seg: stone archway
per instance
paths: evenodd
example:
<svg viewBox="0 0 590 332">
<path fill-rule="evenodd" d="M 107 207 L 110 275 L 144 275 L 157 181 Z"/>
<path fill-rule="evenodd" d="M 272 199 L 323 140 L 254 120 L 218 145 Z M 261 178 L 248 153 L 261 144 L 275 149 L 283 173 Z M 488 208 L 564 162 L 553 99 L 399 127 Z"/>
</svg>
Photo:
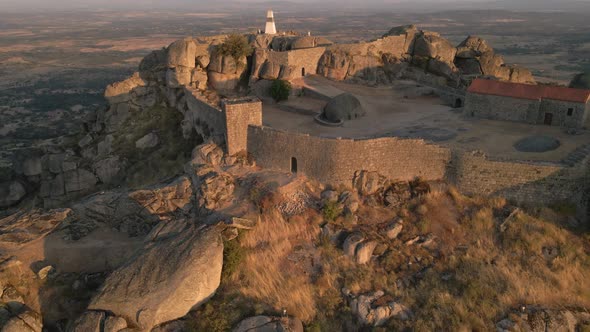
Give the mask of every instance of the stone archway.
<svg viewBox="0 0 590 332">
<path fill-rule="evenodd" d="M 454 108 L 459 108 L 463 107 L 463 102 L 461 98 L 456 98 L 454 105 Z"/>
</svg>

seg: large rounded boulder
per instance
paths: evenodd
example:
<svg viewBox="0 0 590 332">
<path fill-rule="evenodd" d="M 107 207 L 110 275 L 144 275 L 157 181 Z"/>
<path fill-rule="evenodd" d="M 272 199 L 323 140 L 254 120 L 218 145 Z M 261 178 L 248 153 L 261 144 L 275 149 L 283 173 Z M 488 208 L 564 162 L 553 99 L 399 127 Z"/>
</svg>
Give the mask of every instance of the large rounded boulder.
<svg viewBox="0 0 590 332">
<path fill-rule="evenodd" d="M 441 37 L 437 34 L 428 32 L 430 33 L 425 33 L 416 38 L 414 48 L 414 55 L 419 57 L 434 58 L 444 62 L 451 63 L 453 62 L 456 54 L 456 48 L 446 39 Z"/>
<path fill-rule="evenodd" d="M 581 73 L 576 75 L 572 80 L 569 86 L 570 88 L 585 89 L 590 89 L 590 72 L 584 72 L 586 73 Z"/>
<path fill-rule="evenodd" d="M 363 108 L 359 100 L 353 95 L 349 93 L 344 93 L 335 97 L 325 106 L 324 111 L 324 117 L 328 120 L 332 122 L 337 122 L 355 119 L 363 116 L 367 113 Z"/>
<path fill-rule="evenodd" d="M 191 38 L 186 38 L 173 42 L 168 48 L 167 59 L 167 63 L 168 67 L 172 68 L 180 66 L 184 67 L 193 68 L 195 67 L 195 62 L 197 50 L 196 42 Z"/>
<path fill-rule="evenodd" d="M 189 222 L 184 224 L 181 220 L 175 220 L 169 223 L 172 230 L 159 232 L 165 234 L 148 243 L 135 257 L 109 275 L 102 287 L 92 300 L 88 308 L 90 310 L 111 312 L 144 331 L 150 331 L 154 326 L 183 317 L 190 311 L 208 300 L 215 292 L 220 283 L 223 258 L 223 242 L 217 229 L 200 227 Z"/>
</svg>

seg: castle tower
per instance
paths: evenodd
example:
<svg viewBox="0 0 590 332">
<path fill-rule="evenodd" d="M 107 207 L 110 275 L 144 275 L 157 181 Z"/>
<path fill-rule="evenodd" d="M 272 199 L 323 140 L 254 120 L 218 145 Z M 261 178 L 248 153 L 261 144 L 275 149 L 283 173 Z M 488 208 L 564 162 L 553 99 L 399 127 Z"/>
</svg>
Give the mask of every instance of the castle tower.
<svg viewBox="0 0 590 332">
<path fill-rule="evenodd" d="M 273 35 L 277 33 L 275 24 L 274 19 L 274 15 L 272 10 L 268 10 L 267 13 L 266 23 L 265 30 L 265 34 L 268 34 Z"/>
</svg>

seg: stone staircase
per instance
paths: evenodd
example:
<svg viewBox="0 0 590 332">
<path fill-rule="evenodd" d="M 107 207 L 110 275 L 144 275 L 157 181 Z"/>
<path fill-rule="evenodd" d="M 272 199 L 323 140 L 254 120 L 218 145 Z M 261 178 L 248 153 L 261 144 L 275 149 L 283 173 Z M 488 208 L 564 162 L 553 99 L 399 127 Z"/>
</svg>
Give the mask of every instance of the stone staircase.
<svg viewBox="0 0 590 332">
<path fill-rule="evenodd" d="M 561 160 L 561 164 L 562 163 L 568 166 L 573 166 L 584 159 L 585 158 L 590 154 L 590 144 L 586 144 L 577 148 L 566 156 L 565 158 Z"/>
</svg>

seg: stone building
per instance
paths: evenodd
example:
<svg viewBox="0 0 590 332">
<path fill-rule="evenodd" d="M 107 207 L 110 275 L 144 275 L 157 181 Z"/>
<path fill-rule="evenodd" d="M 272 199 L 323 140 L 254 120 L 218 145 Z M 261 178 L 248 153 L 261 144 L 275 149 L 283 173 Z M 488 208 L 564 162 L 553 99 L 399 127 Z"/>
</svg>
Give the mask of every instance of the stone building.
<svg viewBox="0 0 590 332">
<path fill-rule="evenodd" d="M 590 119 L 588 115 L 590 108 L 590 90 L 568 88 L 562 87 L 503 82 L 483 79 L 475 79 L 468 89 L 465 102 L 464 114 L 468 116 L 497 120 L 520 122 L 532 124 L 541 124 L 574 128 L 590 127 Z"/>
</svg>

